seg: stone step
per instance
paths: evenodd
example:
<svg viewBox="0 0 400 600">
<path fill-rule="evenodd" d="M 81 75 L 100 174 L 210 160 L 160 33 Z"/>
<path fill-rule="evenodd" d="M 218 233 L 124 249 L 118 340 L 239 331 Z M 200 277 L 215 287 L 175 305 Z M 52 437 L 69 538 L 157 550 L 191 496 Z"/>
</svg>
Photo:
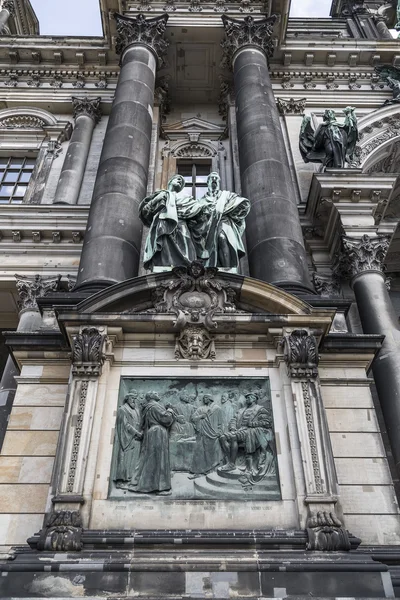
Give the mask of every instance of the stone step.
<svg viewBox="0 0 400 600">
<path fill-rule="evenodd" d="M 250 499 L 255 498 L 259 499 L 280 500 L 280 493 L 275 476 L 269 476 L 250 488 L 245 490 L 239 480 L 239 477 L 243 476 L 243 472 L 236 470 L 230 473 L 226 472 L 219 473 L 213 472 L 194 481 L 194 486 L 197 493 L 222 499 Z M 228 473 L 232 477 L 225 477 Z"/>
</svg>

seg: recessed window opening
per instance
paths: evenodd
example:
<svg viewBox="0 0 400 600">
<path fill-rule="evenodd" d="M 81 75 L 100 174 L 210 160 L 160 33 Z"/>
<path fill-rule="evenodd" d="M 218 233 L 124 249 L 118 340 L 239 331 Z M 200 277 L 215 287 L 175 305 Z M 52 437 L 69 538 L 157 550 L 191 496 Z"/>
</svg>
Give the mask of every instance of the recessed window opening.
<svg viewBox="0 0 400 600">
<path fill-rule="evenodd" d="M 35 164 L 35 159 L 22 157 L 0 157 L 0 204 L 22 204 Z"/>
</svg>

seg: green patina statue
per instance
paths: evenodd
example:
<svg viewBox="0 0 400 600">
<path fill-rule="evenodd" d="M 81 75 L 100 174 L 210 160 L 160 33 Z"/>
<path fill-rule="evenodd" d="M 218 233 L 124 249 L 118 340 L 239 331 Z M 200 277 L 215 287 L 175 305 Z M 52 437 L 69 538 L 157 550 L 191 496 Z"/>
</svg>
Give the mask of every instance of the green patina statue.
<svg viewBox="0 0 400 600">
<path fill-rule="evenodd" d="M 250 209 L 250 204 L 248 200 L 232 192 L 220 189 L 220 176 L 215 171 L 209 175 L 207 182 L 207 193 L 199 199 L 183 195 L 184 181 L 182 175 L 175 175 L 170 179 L 166 190 L 159 190 L 144 199 L 139 206 L 140 219 L 149 229 L 144 252 L 144 267 L 153 271 L 155 267 L 173 267 L 191 264 L 193 260 L 200 259 L 207 266 L 237 269 L 240 259 L 245 253 L 242 237 L 245 229 L 245 219 Z"/>
</svg>

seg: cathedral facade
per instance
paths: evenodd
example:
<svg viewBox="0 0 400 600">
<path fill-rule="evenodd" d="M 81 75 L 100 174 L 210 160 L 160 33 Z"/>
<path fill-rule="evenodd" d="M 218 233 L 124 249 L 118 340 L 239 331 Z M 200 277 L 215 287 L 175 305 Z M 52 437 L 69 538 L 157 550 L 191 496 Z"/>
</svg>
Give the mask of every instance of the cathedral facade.
<svg viewBox="0 0 400 600">
<path fill-rule="evenodd" d="M 333 0 L 329 18 L 290 18 L 291 0 L 139 0 L 100 0 L 102 37 L 42 37 L 30 0 L 2 0 L 0 7 L 0 325 L 2 336 L 0 347 L 0 596 L 6 598 L 249 598 L 394 598 L 400 587 L 400 231 L 400 46 L 395 34 L 399 12 L 396 0 Z"/>
</svg>

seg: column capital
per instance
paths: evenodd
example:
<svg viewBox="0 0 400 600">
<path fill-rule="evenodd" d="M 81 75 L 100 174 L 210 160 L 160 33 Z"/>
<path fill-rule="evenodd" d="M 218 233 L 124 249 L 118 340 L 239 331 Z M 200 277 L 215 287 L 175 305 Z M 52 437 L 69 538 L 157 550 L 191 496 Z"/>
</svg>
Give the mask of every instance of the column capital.
<svg viewBox="0 0 400 600">
<path fill-rule="evenodd" d="M 222 14 L 223 25 L 225 30 L 226 38 L 221 44 L 223 51 L 223 64 L 227 66 L 231 66 L 235 52 L 246 47 L 255 47 L 259 49 L 266 55 L 267 59 L 272 56 L 274 48 L 272 37 L 273 29 L 275 24 L 278 19 L 278 15 L 271 15 L 270 17 L 257 21 L 251 16 L 245 17 L 243 21 L 231 18 Z"/>
<path fill-rule="evenodd" d="M 15 274 L 17 291 L 20 299 L 18 303 L 20 310 L 39 310 L 36 302 L 37 298 L 43 297 L 58 290 L 61 277 L 60 275 L 55 276 L 43 277 L 38 274 L 31 276 L 27 276 Z"/>
<path fill-rule="evenodd" d="M 1 10 L 7 10 L 10 14 L 10 15 L 14 16 L 15 12 L 15 4 L 14 0 L 3 0 L 1 7 Z"/>
<path fill-rule="evenodd" d="M 72 97 L 73 111 L 73 116 L 75 121 L 80 115 L 86 115 L 90 117 L 94 121 L 95 125 L 98 124 L 101 119 L 101 107 L 100 109 L 101 96 L 93 99 L 86 97 L 81 98 L 77 97 Z"/>
<path fill-rule="evenodd" d="M 386 236 L 379 236 L 372 238 L 364 234 L 361 238 L 353 238 L 346 236 L 342 236 L 342 249 L 337 256 L 336 271 L 342 278 L 352 279 L 363 272 L 372 271 L 383 272 L 383 265 L 390 242 L 390 237 Z"/>
<path fill-rule="evenodd" d="M 117 28 L 116 53 L 122 55 L 129 45 L 135 44 L 147 46 L 153 51 L 157 58 L 159 68 L 163 65 L 165 52 L 169 44 L 164 38 L 168 17 L 167 13 L 158 17 L 147 19 L 141 14 L 134 18 L 129 18 L 116 13 L 114 14 Z"/>
</svg>

